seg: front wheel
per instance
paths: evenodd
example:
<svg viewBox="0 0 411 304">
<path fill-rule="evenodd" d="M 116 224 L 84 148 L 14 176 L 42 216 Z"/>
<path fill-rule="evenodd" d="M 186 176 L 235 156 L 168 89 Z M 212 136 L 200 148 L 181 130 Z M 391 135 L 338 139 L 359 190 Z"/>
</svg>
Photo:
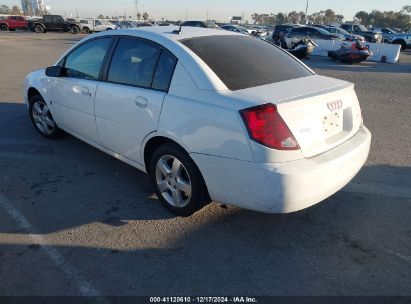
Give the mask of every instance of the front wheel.
<svg viewBox="0 0 411 304">
<path fill-rule="evenodd" d="M 44 33 L 45 31 L 45 30 L 43 26 L 38 24 L 39 25 L 36 25 L 34 29 L 36 33 Z"/>
<path fill-rule="evenodd" d="M 61 129 L 59 129 L 53 118 L 48 106 L 42 97 L 38 95 L 36 95 L 29 99 L 29 113 L 31 121 L 38 132 L 44 137 L 51 139 L 55 139 L 61 137 L 62 133 L 63 133 Z"/>
<path fill-rule="evenodd" d="M 164 206 L 173 213 L 180 216 L 188 216 L 194 213 L 206 204 L 209 200 L 206 187 L 200 172 L 196 165 L 186 152 L 174 144 L 166 144 L 161 146 L 156 150 L 151 158 L 149 172 L 151 182 L 158 197 Z"/>
<path fill-rule="evenodd" d="M 90 34 L 90 29 L 86 27 L 84 28 L 82 29 L 84 30 L 82 30 L 84 34 Z"/>
</svg>

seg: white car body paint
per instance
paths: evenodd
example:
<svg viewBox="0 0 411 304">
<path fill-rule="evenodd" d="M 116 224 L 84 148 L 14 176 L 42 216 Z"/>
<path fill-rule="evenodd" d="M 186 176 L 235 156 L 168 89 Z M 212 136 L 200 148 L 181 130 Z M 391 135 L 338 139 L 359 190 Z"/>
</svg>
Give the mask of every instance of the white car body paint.
<svg viewBox="0 0 411 304">
<path fill-rule="evenodd" d="M 24 93 L 26 101 L 28 88 L 34 88 L 40 92 L 48 105 L 58 125 L 71 134 L 145 172 L 144 153 L 145 146 L 150 139 L 160 136 L 173 140 L 188 152 L 197 165 L 204 179 L 211 198 L 216 201 L 258 211 L 273 213 L 284 213 L 300 210 L 322 201 L 345 186 L 362 167 L 368 156 L 372 134 L 362 124 L 361 112 L 353 84 L 343 81 L 316 75 L 231 92 L 206 63 L 178 40 L 194 37 L 216 35 L 241 35 L 226 31 L 185 27 L 180 35 L 172 33 L 174 27 L 153 27 L 134 30 L 122 30 L 96 34 L 84 39 L 81 43 L 96 37 L 124 35 L 151 40 L 169 50 L 178 60 L 168 93 L 102 82 L 92 87 L 90 100 L 84 100 L 82 119 L 75 121 L 81 125 L 73 127 L 69 111 L 59 113 L 57 96 L 63 100 L 67 95 L 59 89 L 56 95 L 49 93 L 54 80 L 45 76 L 44 70 L 35 71 L 27 76 Z M 266 103 L 274 104 L 296 139 L 301 149 L 290 151 L 283 151 L 271 149 L 251 140 L 239 112 L 240 110 Z M 328 108 L 327 103 L 341 100 L 342 108 L 334 112 Z M 135 103 L 138 96 L 147 99 L 147 105 L 142 107 Z"/>
</svg>

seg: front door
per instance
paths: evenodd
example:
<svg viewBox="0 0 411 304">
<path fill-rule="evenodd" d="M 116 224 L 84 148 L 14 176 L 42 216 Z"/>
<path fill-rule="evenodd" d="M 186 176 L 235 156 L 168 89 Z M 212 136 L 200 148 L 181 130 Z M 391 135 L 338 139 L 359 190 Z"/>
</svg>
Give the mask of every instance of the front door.
<svg viewBox="0 0 411 304">
<path fill-rule="evenodd" d="M 67 56 L 64 63 L 65 76 L 52 79 L 52 101 L 51 110 L 54 118 L 58 125 L 86 139 L 99 143 L 99 139 L 96 128 L 94 111 L 95 107 L 94 104 L 98 80 L 105 57 L 112 43 L 112 38 L 106 37 L 92 40 L 80 46 Z"/>
</svg>

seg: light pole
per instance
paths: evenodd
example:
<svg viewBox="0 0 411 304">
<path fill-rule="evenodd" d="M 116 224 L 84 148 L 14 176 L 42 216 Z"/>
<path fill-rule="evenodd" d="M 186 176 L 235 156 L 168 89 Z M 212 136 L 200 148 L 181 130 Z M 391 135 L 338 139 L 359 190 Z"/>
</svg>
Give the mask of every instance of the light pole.
<svg viewBox="0 0 411 304">
<path fill-rule="evenodd" d="M 308 22 L 308 12 L 309 0 L 307 0 L 306 5 L 306 9 L 305 13 L 306 17 L 306 25 Z"/>
<path fill-rule="evenodd" d="M 307 0 L 306 7 L 306 12 L 305 10 L 306 16 L 308 12 L 309 0 Z"/>
</svg>

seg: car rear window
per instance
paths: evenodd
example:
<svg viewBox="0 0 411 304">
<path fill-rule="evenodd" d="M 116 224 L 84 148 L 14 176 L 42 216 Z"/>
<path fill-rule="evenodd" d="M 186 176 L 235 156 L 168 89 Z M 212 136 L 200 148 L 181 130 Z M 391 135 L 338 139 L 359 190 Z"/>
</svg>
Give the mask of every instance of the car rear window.
<svg viewBox="0 0 411 304">
<path fill-rule="evenodd" d="M 201 58 L 216 74 L 227 87 L 231 90 L 237 90 L 304 77 L 312 75 L 311 71 L 293 57 L 277 47 L 269 43 L 256 38 L 246 36 L 234 35 L 221 35 L 215 36 L 199 37 L 179 40 Z"/>
</svg>

